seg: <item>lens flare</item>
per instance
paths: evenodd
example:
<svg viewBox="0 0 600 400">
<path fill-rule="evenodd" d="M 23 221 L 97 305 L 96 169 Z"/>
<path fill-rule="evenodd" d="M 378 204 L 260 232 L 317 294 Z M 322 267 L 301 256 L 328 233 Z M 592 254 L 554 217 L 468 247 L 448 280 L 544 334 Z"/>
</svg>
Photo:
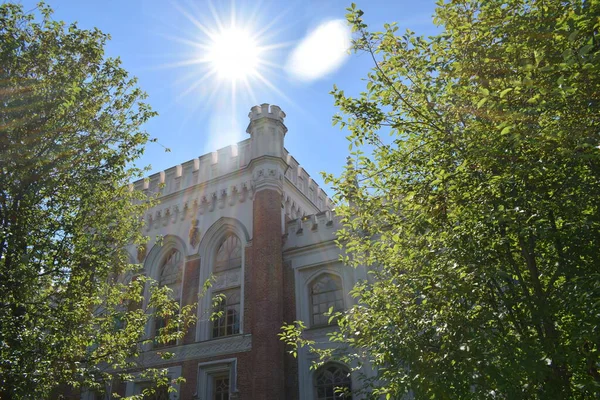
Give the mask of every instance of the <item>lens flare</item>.
<svg viewBox="0 0 600 400">
<path fill-rule="evenodd" d="M 293 44 L 277 41 L 286 26 L 281 22 L 286 10 L 267 16 L 260 12 L 264 6 L 259 2 L 225 2 L 204 1 L 200 9 L 197 2 L 181 3 L 176 0 L 172 2 L 175 11 L 187 21 L 167 27 L 167 32 L 159 34 L 176 43 L 177 51 L 168 56 L 170 61 L 155 68 L 179 68 L 182 72 L 173 84 L 177 92 L 174 101 L 191 111 L 181 124 L 185 126 L 191 118 L 209 118 L 218 129 L 206 133 L 209 138 L 204 141 L 206 151 L 214 150 L 215 146 L 222 147 L 242 140 L 245 136 L 244 130 L 240 129 L 247 121 L 236 121 L 242 113 L 237 112 L 237 104 L 259 104 L 274 95 L 290 104 L 295 104 L 279 87 L 278 80 L 284 77 L 280 51 Z M 224 126 L 222 121 L 233 121 L 231 126 Z M 235 134 L 224 134 L 225 131 L 235 131 Z"/>
<path fill-rule="evenodd" d="M 260 60 L 262 49 L 247 31 L 234 27 L 223 30 L 214 35 L 208 50 L 206 58 L 212 69 L 220 79 L 224 79 L 232 81 L 240 81 L 256 74 L 260 64 Z"/>
</svg>

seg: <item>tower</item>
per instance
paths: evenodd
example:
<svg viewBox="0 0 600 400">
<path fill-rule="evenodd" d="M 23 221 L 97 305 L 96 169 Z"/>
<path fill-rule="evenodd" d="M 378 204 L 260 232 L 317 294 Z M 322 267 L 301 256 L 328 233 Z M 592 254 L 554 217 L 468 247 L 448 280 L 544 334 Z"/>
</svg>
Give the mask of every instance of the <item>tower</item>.
<svg viewBox="0 0 600 400">
<path fill-rule="evenodd" d="M 285 114 L 278 106 L 263 104 L 252 108 L 249 114 L 250 121 L 247 131 L 251 137 L 251 150 L 252 158 L 249 164 L 254 183 L 252 243 L 247 271 L 247 295 L 251 318 L 250 328 L 253 338 L 252 358 L 254 372 L 252 398 L 271 399 L 284 399 L 285 376 L 284 371 L 284 345 L 277 340 L 283 321 L 284 294 L 282 250 L 282 207 L 283 181 L 287 164 L 284 159 L 284 151 L 283 142 L 287 129 L 283 123 Z"/>
</svg>

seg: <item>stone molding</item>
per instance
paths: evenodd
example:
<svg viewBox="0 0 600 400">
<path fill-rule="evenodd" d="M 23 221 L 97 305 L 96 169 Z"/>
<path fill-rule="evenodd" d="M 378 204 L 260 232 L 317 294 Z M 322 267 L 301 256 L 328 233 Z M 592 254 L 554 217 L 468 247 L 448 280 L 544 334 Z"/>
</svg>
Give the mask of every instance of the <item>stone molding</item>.
<svg viewBox="0 0 600 400">
<path fill-rule="evenodd" d="M 239 203 L 243 203 L 248 199 L 253 200 L 255 189 L 253 181 L 245 181 L 245 182 L 210 192 L 207 191 L 204 195 L 193 197 L 181 203 L 161 208 L 157 207 L 151 212 L 146 215 L 146 220 L 145 229 L 148 231 L 189 219 L 190 220 L 196 216 L 215 211 L 217 209 L 222 209 L 228 206 L 233 206 Z"/>
<path fill-rule="evenodd" d="M 150 350 L 141 354 L 139 358 L 140 365 L 145 368 L 154 367 L 164 364 L 170 364 L 190 360 L 198 360 L 223 355 L 232 354 L 250 351 L 252 347 L 252 334 L 244 334 L 204 341 L 186 345 Z M 163 353 L 168 352 L 175 354 L 172 358 L 164 360 L 156 353 L 159 351 Z"/>
<path fill-rule="evenodd" d="M 274 190 L 280 193 L 283 193 L 283 174 L 276 168 L 258 168 L 253 171 L 253 184 L 255 189 L 255 193 L 260 191 L 269 189 Z"/>
<path fill-rule="evenodd" d="M 284 251 L 291 248 L 297 247 L 299 242 L 299 238 L 305 236 L 302 241 L 303 245 L 321 243 L 335 238 L 335 232 L 341 228 L 340 218 L 336 216 L 334 212 L 330 211 L 322 211 L 320 213 L 309 215 L 293 220 L 287 221 L 284 237 L 285 240 Z"/>
</svg>

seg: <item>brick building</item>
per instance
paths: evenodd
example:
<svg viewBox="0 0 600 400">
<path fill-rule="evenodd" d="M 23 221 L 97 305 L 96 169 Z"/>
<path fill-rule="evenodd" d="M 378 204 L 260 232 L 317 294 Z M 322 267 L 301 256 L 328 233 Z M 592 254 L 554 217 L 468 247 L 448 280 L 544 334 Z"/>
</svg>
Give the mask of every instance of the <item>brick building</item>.
<svg viewBox="0 0 600 400">
<path fill-rule="evenodd" d="M 337 224 L 331 213 L 332 202 L 284 147 L 285 134 L 284 114 L 279 107 L 264 104 L 251 109 L 247 131 L 250 137 L 239 143 L 175 166 L 134 184 L 136 189 L 160 193 L 160 204 L 148 213 L 145 228 L 150 239 L 145 252 L 130 248 L 131 257 L 144 265 L 145 274 L 172 288 L 175 296 L 183 305 L 198 301 L 198 294 L 207 278 L 213 273 L 216 280 L 208 294 L 200 299 L 198 306 L 198 324 L 182 339 L 167 349 L 176 355 L 166 362 L 149 350 L 141 361 L 145 367 L 167 367 L 171 378 L 183 376 L 187 382 L 177 387 L 177 394 L 162 393 L 158 398 L 199 399 L 334 399 L 333 386 L 357 386 L 356 373 L 350 374 L 348 366 L 330 363 L 315 371 L 310 369 L 311 355 L 302 350 L 296 359 L 287 354 L 278 334 L 283 323 L 300 319 L 306 323 L 308 336 L 319 342 L 326 342 L 326 334 L 333 329 L 322 314 L 332 306 L 336 311 L 347 307 L 352 300 L 347 293 L 357 280 L 366 278 L 365 271 L 343 267 L 338 261 L 339 250 L 333 242 Z M 139 394 L 149 384 L 141 379 L 112 389 L 123 395 Z M 212 296 L 223 293 L 227 298 L 222 304 L 223 318 L 210 321 Z M 151 337 L 161 321 L 151 321 L 146 333 Z"/>
</svg>

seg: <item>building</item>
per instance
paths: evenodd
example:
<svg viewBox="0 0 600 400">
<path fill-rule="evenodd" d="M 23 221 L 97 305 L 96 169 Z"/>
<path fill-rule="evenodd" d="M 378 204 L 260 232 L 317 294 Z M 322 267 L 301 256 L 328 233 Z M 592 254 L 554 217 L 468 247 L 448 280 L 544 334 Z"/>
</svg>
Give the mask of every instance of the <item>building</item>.
<svg viewBox="0 0 600 400">
<path fill-rule="evenodd" d="M 357 384 L 356 373 L 350 374 L 348 366 L 328 363 L 316 371 L 310 370 L 310 354 L 302 350 L 297 359 L 287 354 L 278 334 L 283 323 L 302 319 L 308 327 L 307 334 L 318 342 L 327 342 L 326 334 L 334 329 L 322 313 L 331 307 L 340 311 L 352 302 L 347 293 L 357 280 L 365 278 L 365 271 L 342 267 L 338 260 L 339 250 L 333 242 L 338 224 L 332 214 L 330 200 L 284 147 L 285 134 L 284 113 L 278 106 L 265 104 L 251 108 L 247 131 L 251 137 L 239 143 L 175 166 L 135 183 L 135 189 L 159 194 L 161 203 L 148 213 L 145 228 L 150 241 L 144 251 L 138 251 L 133 244 L 128 252 L 144 266 L 144 272 L 163 285 L 168 285 L 183 305 L 196 301 L 204 283 L 212 273 L 216 279 L 209 294 L 200 298 L 198 306 L 198 324 L 182 339 L 167 349 L 176 355 L 166 362 L 149 350 L 141 362 L 144 367 L 168 367 L 170 379 L 182 376 L 188 381 L 177 388 L 178 394 L 163 394 L 163 398 L 198 399 L 333 399 L 333 386 Z M 215 294 L 224 294 L 226 299 L 222 304 L 223 317 L 213 322 L 207 317 L 212 313 L 211 300 Z M 148 383 L 138 379 L 115 389 L 125 395 L 139 394 Z M 147 328 L 150 337 L 160 325 L 160 321 L 153 321 Z"/>
</svg>

